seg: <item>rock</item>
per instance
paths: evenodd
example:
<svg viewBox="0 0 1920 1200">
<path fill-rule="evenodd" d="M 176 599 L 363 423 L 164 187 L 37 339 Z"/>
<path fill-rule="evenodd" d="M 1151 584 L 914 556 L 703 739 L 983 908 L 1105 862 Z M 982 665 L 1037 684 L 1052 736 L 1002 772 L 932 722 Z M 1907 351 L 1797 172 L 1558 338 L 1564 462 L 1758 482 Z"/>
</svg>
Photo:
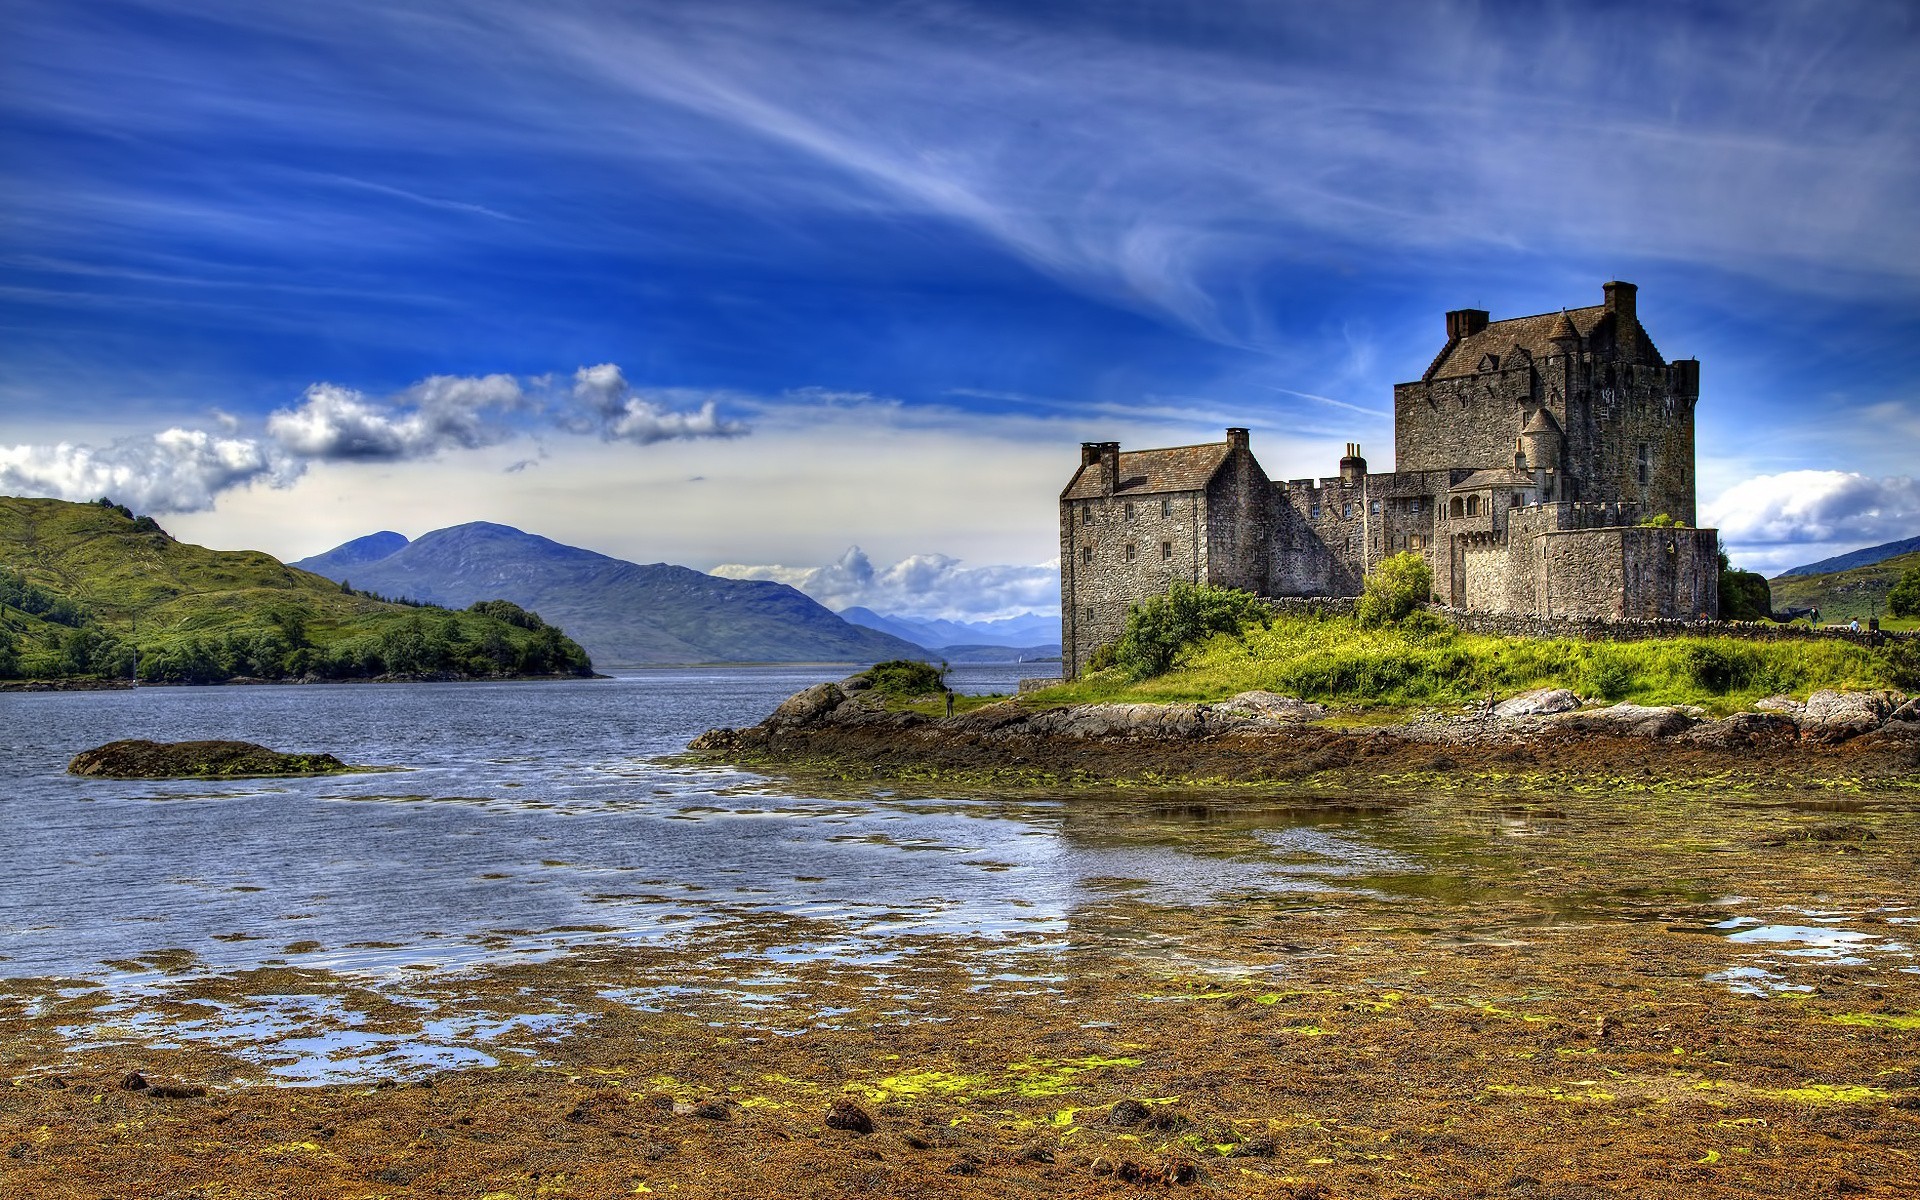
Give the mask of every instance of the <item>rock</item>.
<svg viewBox="0 0 1920 1200">
<path fill-rule="evenodd" d="M 1153 1114 L 1147 1106 L 1131 1098 L 1125 1098 L 1112 1105 L 1105 1120 L 1108 1125 L 1123 1128 L 1128 1128 L 1140 1125 L 1150 1120 Z"/>
<path fill-rule="evenodd" d="M 1647 738 L 1665 738 L 1683 733 L 1698 723 L 1698 719 L 1676 708 L 1661 706 L 1644 706 L 1622 703 L 1607 708 L 1562 714 L 1557 720 L 1565 727 L 1587 732 Z"/>
<path fill-rule="evenodd" d="M 693 739 L 688 746 L 689 751 L 707 751 L 726 752 L 738 749 L 741 741 L 739 731 L 731 728 L 718 728 L 709 730 Z"/>
<path fill-rule="evenodd" d="M 763 724 L 774 728 L 803 726 L 818 723 L 847 699 L 844 691 L 835 683 L 822 683 L 805 689 L 782 702 Z"/>
<path fill-rule="evenodd" d="M 1907 699 L 1891 712 L 1887 722 L 1920 723 L 1920 695 Z"/>
<path fill-rule="evenodd" d="M 1320 704 L 1267 691 L 1256 690 L 1239 693 L 1215 708 L 1283 721 L 1308 721 L 1320 719 L 1327 714 L 1327 709 Z"/>
<path fill-rule="evenodd" d="M 1571 711 L 1579 708 L 1581 704 L 1579 697 L 1569 690 L 1562 688 L 1541 688 L 1502 701 L 1494 706 L 1493 713 L 1497 718 L 1508 719 L 1528 716 L 1551 715 Z"/>
<path fill-rule="evenodd" d="M 873 1119 L 864 1109 L 848 1099 L 837 1098 L 830 1104 L 824 1119 L 825 1125 L 830 1128 L 848 1131 L 861 1135 L 871 1134 L 874 1129 Z"/>
<path fill-rule="evenodd" d="M 1825 743 L 1838 743 L 1879 728 L 1895 708 L 1889 692 L 1846 693 L 1823 689 L 1811 695 L 1799 720 L 1802 737 L 1807 740 Z"/>
<path fill-rule="evenodd" d="M 1690 743 L 1724 749 L 1747 748 L 1790 743 L 1798 737 L 1799 729 L 1792 717 L 1776 712 L 1735 713 L 1722 720 L 1704 723 L 1686 732 L 1682 737 Z"/>
<path fill-rule="evenodd" d="M 70 761 L 68 772 L 81 776 L 130 779 L 195 778 L 323 775 L 352 769 L 331 754 L 302 754 L 278 752 L 252 743 L 233 741 L 196 741 L 164 743 L 136 739 L 117 741 L 81 753 Z"/>
<path fill-rule="evenodd" d="M 121 1090 L 134 1091 L 143 1091 L 149 1086 L 148 1082 L 140 1072 L 134 1070 L 124 1077 L 118 1085 Z"/>
<path fill-rule="evenodd" d="M 1754 709 L 1763 712 L 1776 712 L 1796 716 L 1805 710 L 1805 704 L 1787 695 L 1774 695 L 1755 702 Z"/>
</svg>

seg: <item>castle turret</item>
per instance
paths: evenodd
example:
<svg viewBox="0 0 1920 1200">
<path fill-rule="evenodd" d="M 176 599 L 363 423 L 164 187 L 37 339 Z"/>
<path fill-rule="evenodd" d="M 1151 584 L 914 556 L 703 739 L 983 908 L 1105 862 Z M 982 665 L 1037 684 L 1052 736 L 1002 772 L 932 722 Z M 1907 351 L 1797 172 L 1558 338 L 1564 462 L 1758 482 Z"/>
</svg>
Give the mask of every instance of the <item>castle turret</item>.
<svg viewBox="0 0 1920 1200">
<path fill-rule="evenodd" d="M 1519 438 L 1520 453 L 1526 468 L 1533 473 L 1538 496 L 1542 500 L 1548 499 L 1550 491 L 1547 475 L 1559 469 L 1565 442 L 1563 433 L 1550 412 L 1543 406 L 1535 411 L 1525 424 Z"/>
<path fill-rule="evenodd" d="M 1620 356 L 1630 361 L 1638 360 L 1638 327 L 1636 306 L 1637 288 L 1634 284 L 1613 280 L 1603 285 L 1604 309 L 1613 319 L 1615 343 Z"/>
</svg>

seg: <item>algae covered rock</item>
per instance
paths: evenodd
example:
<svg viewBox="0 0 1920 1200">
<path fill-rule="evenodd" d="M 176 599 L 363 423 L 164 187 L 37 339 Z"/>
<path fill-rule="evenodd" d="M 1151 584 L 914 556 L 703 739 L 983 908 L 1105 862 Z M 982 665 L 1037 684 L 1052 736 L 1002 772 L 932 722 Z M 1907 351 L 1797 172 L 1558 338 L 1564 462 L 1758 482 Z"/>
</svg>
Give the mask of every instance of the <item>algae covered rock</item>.
<svg viewBox="0 0 1920 1200">
<path fill-rule="evenodd" d="M 1803 738 L 1813 741 L 1833 743 L 1876 730 L 1895 710 L 1895 699 L 1887 692 L 1844 692 L 1821 690 L 1813 693 L 1799 719 Z"/>
<path fill-rule="evenodd" d="M 352 768 L 331 754 L 283 753 L 249 742 L 213 740 L 166 743 L 135 739 L 117 741 L 83 752 L 72 759 L 67 770 L 73 775 L 123 779 L 218 778 L 321 775 L 346 771 Z"/>
<path fill-rule="evenodd" d="M 1579 697 L 1570 690 L 1562 688 L 1541 688 L 1521 694 L 1499 702 L 1493 708 L 1494 716 L 1502 718 L 1515 718 L 1529 716 L 1552 715 L 1577 709 L 1582 705 Z"/>
</svg>

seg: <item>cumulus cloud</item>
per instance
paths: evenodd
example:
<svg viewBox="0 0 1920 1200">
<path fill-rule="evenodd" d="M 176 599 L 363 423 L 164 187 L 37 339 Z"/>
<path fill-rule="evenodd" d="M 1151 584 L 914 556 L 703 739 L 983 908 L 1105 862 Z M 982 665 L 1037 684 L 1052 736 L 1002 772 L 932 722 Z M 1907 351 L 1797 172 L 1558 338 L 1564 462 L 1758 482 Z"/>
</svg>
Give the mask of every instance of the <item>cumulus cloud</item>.
<svg viewBox="0 0 1920 1200">
<path fill-rule="evenodd" d="M 814 567 L 726 564 L 713 568 L 711 573 L 732 578 L 769 580 L 789 584 L 833 610 L 864 606 L 886 614 L 956 620 L 987 620 L 1034 612 L 1057 612 L 1060 582 L 1057 564 L 964 566 L 961 560 L 944 554 L 917 554 L 878 569 L 857 544 L 832 563 Z"/>
<path fill-rule="evenodd" d="M 187 512 L 209 509 L 218 493 L 263 479 L 276 486 L 285 486 L 301 473 L 303 465 L 255 439 L 171 427 L 149 436 L 120 439 L 103 449 L 63 442 L 52 446 L 18 445 L 0 448 L 0 491 L 17 494 L 46 495 L 76 501 L 108 496 L 142 511 Z"/>
<path fill-rule="evenodd" d="M 220 433 L 180 428 L 118 440 L 105 448 L 71 443 L 0 446 L 0 491 L 88 500 L 104 495 L 153 513 L 209 510 L 220 493 L 264 477 L 276 486 L 289 485 L 311 462 L 386 462 L 432 458 L 446 451 L 478 449 L 550 430 L 595 434 L 605 441 L 645 445 L 672 439 L 733 438 L 750 432 L 746 424 L 719 416 L 717 396 L 709 394 L 692 407 L 674 407 L 668 393 L 643 394 L 630 386 L 616 364 L 580 368 L 569 391 L 557 392 L 552 375 L 521 380 L 510 375 L 432 376 L 388 397 L 376 397 L 326 381 L 308 386 L 297 404 L 269 413 L 263 438 L 241 434 L 239 419 L 215 408 L 212 415 Z M 538 464 L 529 457 L 504 468 L 510 474 Z"/>
<path fill-rule="evenodd" d="M 524 392 L 512 376 L 496 374 L 482 377 L 431 376 L 389 400 L 374 400 L 353 389 L 322 382 L 309 387 L 297 407 L 275 411 L 267 419 L 267 433 L 294 455 L 325 460 L 387 460 L 426 457 L 450 449 L 471 449 L 504 441 L 514 431 L 498 417 L 523 406 Z"/>
<path fill-rule="evenodd" d="M 567 425 L 579 432 L 596 432 L 607 441 L 629 441 L 643 445 L 674 439 L 738 437 L 750 432 L 746 424 L 718 416 L 716 398 L 708 393 L 691 409 L 671 407 L 674 401 L 687 398 L 681 389 L 642 393 L 631 386 L 618 366 L 610 363 L 580 368 L 574 376 L 572 395 L 576 408 Z"/>
<path fill-rule="evenodd" d="M 1705 507 L 1704 523 L 1720 528 L 1723 538 L 1732 544 L 1777 545 L 1854 541 L 1865 544 L 1911 536 L 1920 531 L 1920 483 L 1911 477 L 1872 478 L 1858 473 L 1827 470 L 1802 470 L 1750 478 L 1729 488 Z"/>
</svg>

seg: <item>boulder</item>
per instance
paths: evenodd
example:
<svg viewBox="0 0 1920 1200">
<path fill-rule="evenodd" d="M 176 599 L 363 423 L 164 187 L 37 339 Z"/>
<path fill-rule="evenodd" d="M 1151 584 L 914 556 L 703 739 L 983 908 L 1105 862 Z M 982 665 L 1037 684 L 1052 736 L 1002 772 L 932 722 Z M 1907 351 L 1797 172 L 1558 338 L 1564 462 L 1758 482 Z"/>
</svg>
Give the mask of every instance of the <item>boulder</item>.
<svg viewBox="0 0 1920 1200">
<path fill-rule="evenodd" d="M 1838 743 L 1879 728 L 1895 709 L 1893 694 L 1884 692 L 1843 692 L 1822 689 L 1811 696 L 1799 718 L 1802 738 L 1823 743 Z"/>
<path fill-rule="evenodd" d="M 1736 713 L 1722 720 L 1703 723 L 1681 735 L 1685 741 L 1699 745 L 1723 749 L 1739 749 L 1790 743 L 1798 737 L 1799 729 L 1793 718 L 1781 713 Z"/>
<path fill-rule="evenodd" d="M 81 753 L 70 761 L 68 772 L 81 776 L 130 779 L 279 777 L 331 774 L 353 769 L 331 754 L 283 753 L 249 742 L 214 740 L 161 743 L 140 739 L 113 742 Z"/>
<path fill-rule="evenodd" d="M 1303 722 L 1316 720 L 1325 716 L 1328 710 L 1322 705 L 1297 698 L 1262 690 L 1241 692 L 1213 708 L 1217 711 L 1242 714 L 1289 722 Z"/>
<path fill-rule="evenodd" d="M 765 721 L 765 725 L 772 728 L 788 728 L 816 724 L 847 700 L 847 696 L 841 687 L 833 683 L 821 683 L 802 690 L 783 701 Z"/>
<path fill-rule="evenodd" d="M 1564 726 L 1584 732 L 1624 736 L 1655 738 L 1672 737 L 1685 732 L 1698 723 L 1698 718 L 1674 707 L 1648 706 L 1620 703 L 1607 708 L 1566 713 L 1555 719 Z"/>
<path fill-rule="evenodd" d="M 1805 710 L 1807 705 L 1787 695 L 1773 695 L 1755 702 L 1754 707 L 1757 711 L 1781 713 L 1796 717 Z"/>
<path fill-rule="evenodd" d="M 1552 715 L 1579 709 L 1581 703 L 1579 697 L 1569 690 L 1562 688 L 1541 688 L 1501 701 L 1494 706 L 1493 713 L 1496 717 L 1507 719 L 1531 716 Z"/>
</svg>

